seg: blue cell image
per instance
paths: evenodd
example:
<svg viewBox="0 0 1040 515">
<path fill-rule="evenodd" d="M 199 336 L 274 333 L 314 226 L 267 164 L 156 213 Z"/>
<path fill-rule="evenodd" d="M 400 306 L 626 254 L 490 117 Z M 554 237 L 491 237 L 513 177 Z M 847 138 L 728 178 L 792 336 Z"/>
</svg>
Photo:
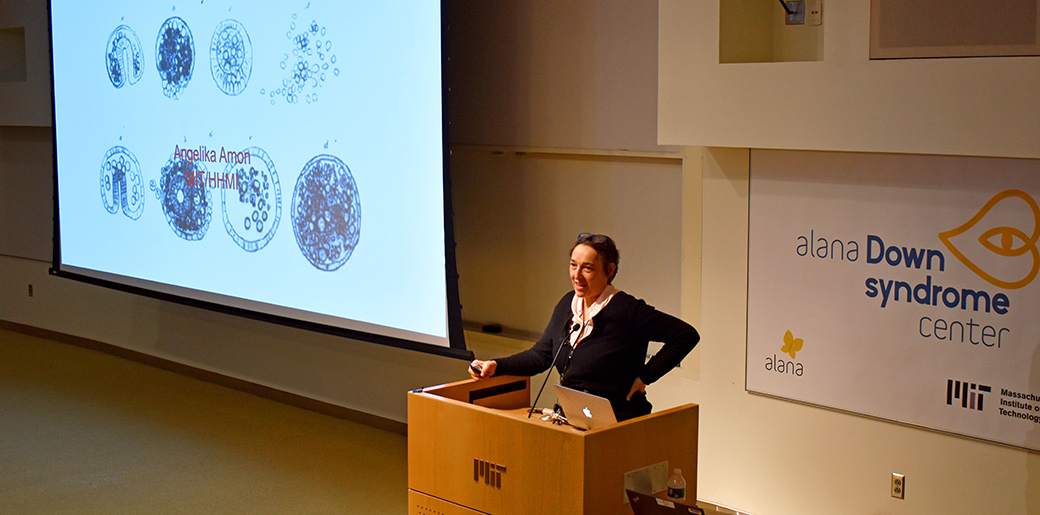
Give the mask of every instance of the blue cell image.
<svg viewBox="0 0 1040 515">
<path fill-rule="evenodd" d="M 180 17 L 171 17 L 164 22 L 160 29 L 156 42 L 156 64 L 162 84 L 164 95 L 173 99 L 177 99 L 184 88 L 186 88 L 192 77 L 194 62 L 194 45 L 191 31 L 187 24 Z"/>
<path fill-rule="evenodd" d="M 238 246 L 249 252 L 255 252 L 265 247 L 275 235 L 280 221 L 282 202 L 280 182 L 274 163 L 265 151 L 256 147 L 244 149 L 243 154 L 248 154 L 248 162 L 229 164 L 224 172 L 235 178 L 237 189 L 221 189 L 222 216 L 225 229 Z"/>
<path fill-rule="evenodd" d="M 315 267 L 324 271 L 335 271 L 346 263 L 359 242 L 361 221 L 361 209 L 359 193 L 353 177 L 347 166 L 337 157 L 330 155 L 318 155 L 310 160 L 304 167 L 295 185 L 291 210 L 293 227 L 297 243 L 306 259 Z"/>
<path fill-rule="evenodd" d="M 250 39 L 245 27 L 235 20 L 229 19 L 220 23 L 215 30 L 210 45 L 210 67 L 213 78 L 219 89 L 228 95 L 237 95 L 245 89 L 248 83 L 251 73 L 253 59 Z"/>
<path fill-rule="evenodd" d="M 134 154 L 123 146 L 115 146 L 108 150 L 102 163 L 100 177 L 100 186 L 103 207 L 110 213 L 115 214 L 121 209 L 124 215 L 131 219 L 136 220 L 140 217 L 144 209 L 145 197 L 144 183 L 139 164 Z"/>
<path fill-rule="evenodd" d="M 207 171 L 201 163 L 185 160 L 175 155 L 170 158 L 161 170 L 160 182 L 157 187 L 153 179 L 150 185 L 161 205 L 168 223 L 176 235 L 188 241 L 201 240 L 207 232 L 211 222 L 213 209 L 212 193 L 206 186 Z"/>
<path fill-rule="evenodd" d="M 106 66 L 109 78 L 114 87 L 119 88 L 137 83 L 143 75 L 143 55 L 141 43 L 135 31 L 126 25 L 120 25 L 111 34 L 106 45 Z"/>
<path fill-rule="evenodd" d="M 287 49 L 278 65 L 284 74 L 280 83 L 265 91 L 269 91 L 270 102 L 273 106 L 278 98 L 284 99 L 288 104 L 313 103 L 318 101 L 318 89 L 322 88 L 331 77 L 339 75 L 339 69 L 336 65 L 336 57 L 332 52 L 332 40 L 326 36 L 327 29 L 315 20 L 306 25 L 301 23 L 298 29 L 295 21 L 297 17 L 294 13 L 286 35 L 287 41 Z"/>
</svg>

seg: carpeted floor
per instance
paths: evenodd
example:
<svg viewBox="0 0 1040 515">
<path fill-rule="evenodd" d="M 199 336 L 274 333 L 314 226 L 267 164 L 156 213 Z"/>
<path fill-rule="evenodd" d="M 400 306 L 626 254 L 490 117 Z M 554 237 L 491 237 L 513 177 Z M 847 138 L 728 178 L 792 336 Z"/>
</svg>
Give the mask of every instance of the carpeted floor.
<svg viewBox="0 0 1040 515">
<path fill-rule="evenodd" d="M 300 409 L 99 352 L 0 329 L 0 514 L 124 513 L 294 513 L 402 514 L 407 512 L 406 438 L 402 435 Z"/>
</svg>

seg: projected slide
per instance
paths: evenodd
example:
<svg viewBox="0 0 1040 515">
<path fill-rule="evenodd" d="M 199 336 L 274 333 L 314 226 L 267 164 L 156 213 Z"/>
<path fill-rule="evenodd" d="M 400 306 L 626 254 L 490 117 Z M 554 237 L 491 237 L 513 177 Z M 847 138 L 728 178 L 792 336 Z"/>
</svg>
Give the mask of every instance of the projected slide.
<svg viewBox="0 0 1040 515">
<path fill-rule="evenodd" d="M 60 250 L 59 270 L 239 308 L 431 344 L 448 346 L 446 295 L 440 8 L 438 1 L 203 1 L 164 3 L 125 1 L 93 2 L 51 1 Z"/>
</svg>

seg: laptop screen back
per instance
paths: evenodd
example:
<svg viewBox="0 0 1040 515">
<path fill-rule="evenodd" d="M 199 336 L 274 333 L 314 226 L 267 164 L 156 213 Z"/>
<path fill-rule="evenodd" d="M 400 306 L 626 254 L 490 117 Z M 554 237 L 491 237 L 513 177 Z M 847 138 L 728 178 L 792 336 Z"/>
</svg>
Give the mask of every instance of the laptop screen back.
<svg viewBox="0 0 1040 515">
<path fill-rule="evenodd" d="M 609 400 L 584 392 L 554 384 L 559 404 L 563 407 L 568 423 L 582 429 L 594 429 L 611 425 L 617 422 L 616 418 Z"/>
</svg>

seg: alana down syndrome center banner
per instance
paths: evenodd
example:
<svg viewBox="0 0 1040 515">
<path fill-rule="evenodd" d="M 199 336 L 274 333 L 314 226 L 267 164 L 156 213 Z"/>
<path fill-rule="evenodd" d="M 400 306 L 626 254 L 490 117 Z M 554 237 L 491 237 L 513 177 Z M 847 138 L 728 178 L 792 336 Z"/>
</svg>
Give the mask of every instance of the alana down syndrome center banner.
<svg viewBox="0 0 1040 515">
<path fill-rule="evenodd" d="M 1040 451 L 1040 252 L 1040 160 L 755 150 L 750 157 L 747 390 Z"/>
</svg>

